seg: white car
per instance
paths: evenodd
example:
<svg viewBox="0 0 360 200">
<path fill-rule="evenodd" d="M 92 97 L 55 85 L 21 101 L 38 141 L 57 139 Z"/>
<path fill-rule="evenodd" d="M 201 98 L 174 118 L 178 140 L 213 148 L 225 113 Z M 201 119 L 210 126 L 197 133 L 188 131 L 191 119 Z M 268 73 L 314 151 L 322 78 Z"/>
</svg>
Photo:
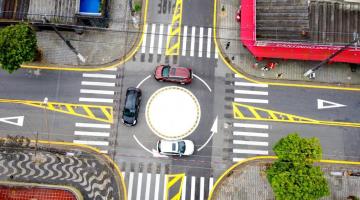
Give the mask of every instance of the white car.
<svg viewBox="0 0 360 200">
<path fill-rule="evenodd" d="M 159 153 L 160 154 L 165 155 L 176 156 L 180 156 L 184 155 L 188 156 L 193 154 L 194 150 L 194 144 L 192 141 L 188 140 L 168 141 L 170 140 L 159 140 L 157 143 L 157 149 Z"/>
</svg>

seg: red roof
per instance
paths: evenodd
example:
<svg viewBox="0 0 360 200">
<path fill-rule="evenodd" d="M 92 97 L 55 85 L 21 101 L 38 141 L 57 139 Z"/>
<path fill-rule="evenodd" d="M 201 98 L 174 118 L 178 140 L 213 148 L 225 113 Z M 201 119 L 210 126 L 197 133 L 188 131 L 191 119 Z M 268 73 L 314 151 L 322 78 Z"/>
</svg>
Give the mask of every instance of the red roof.
<svg viewBox="0 0 360 200">
<path fill-rule="evenodd" d="M 305 60 L 323 61 L 342 47 L 342 46 L 323 45 L 319 45 L 306 43 L 301 43 L 282 41 L 256 41 L 256 11 L 255 7 L 256 3 L 256 0 L 241 0 L 241 26 L 240 30 L 241 40 L 248 50 L 252 53 L 254 57 L 260 58 L 280 58 L 284 59 Z M 330 62 L 336 62 L 355 63 L 360 64 L 360 47 L 356 48 L 352 47 L 345 50 L 333 58 Z"/>
<path fill-rule="evenodd" d="M 76 200 L 76 197 L 69 191 L 58 189 L 51 189 L 32 187 L 21 187 L 15 186 L 17 187 L 0 186 L 0 200 Z"/>
</svg>

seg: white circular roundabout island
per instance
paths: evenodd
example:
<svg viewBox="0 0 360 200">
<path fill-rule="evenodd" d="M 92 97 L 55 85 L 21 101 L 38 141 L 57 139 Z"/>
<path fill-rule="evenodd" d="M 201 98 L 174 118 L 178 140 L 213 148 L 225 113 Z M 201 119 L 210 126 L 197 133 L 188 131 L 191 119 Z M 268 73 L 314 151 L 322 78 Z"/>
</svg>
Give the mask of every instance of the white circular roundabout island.
<svg viewBox="0 0 360 200">
<path fill-rule="evenodd" d="M 167 86 L 169 87 L 164 87 L 156 91 L 149 99 L 147 103 L 146 108 L 145 115 L 147 123 L 149 127 L 155 134 L 164 139 L 169 140 L 176 140 L 184 138 L 190 135 L 197 127 L 200 121 L 201 113 L 200 105 L 196 97 L 188 90 L 184 88 L 176 86 Z"/>
</svg>

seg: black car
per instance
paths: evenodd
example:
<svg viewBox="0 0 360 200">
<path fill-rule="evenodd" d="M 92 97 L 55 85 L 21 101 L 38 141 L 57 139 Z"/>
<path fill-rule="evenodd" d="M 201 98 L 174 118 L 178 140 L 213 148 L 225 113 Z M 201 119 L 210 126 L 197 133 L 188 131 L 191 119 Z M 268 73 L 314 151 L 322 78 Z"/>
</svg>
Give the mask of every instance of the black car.
<svg viewBox="0 0 360 200">
<path fill-rule="evenodd" d="M 138 116 L 141 99 L 141 90 L 137 88 L 131 87 L 127 89 L 126 94 L 125 102 L 123 112 L 122 118 L 122 122 L 126 125 L 132 126 L 136 125 Z"/>
</svg>

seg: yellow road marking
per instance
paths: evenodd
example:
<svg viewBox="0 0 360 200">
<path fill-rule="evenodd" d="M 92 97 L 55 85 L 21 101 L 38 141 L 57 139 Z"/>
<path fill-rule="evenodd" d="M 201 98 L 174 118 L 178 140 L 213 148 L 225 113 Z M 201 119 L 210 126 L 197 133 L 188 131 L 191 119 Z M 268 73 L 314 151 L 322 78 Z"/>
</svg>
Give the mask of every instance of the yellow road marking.
<svg viewBox="0 0 360 200">
<path fill-rule="evenodd" d="M 64 103 L 56 102 L 49 102 L 45 104 L 43 102 L 39 101 L 24 100 L 4 99 L 0 99 L 0 103 L 8 103 L 21 104 L 39 108 L 67 114 L 85 118 L 108 123 L 113 123 L 113 110 L 111 106 L 102 106 L 96 105 L 78 104 Z M 93 111 L 99 111 L 105 116 L 96 116 Z"/>
<path fill-rule="evenodd" d="M 182 0 L 176 0 L 176 3 L 173 16 L 171 25 L 170 26 L 170 33 L 168 36 L 167 42 L 166 45 L 166 50 L 165 55 L 179 55 L 180 42 L 181 36 L 182 16 Z"/>
<path fill-rule="evenodd" d="M 121 197 L 122 195 L 124 198 L 124 200 L 127 200 L 127 193 L 125 181 L 124 177 L 122 174 L 120 169 L 114 160 L 113 160 L 106 154 L 101 153 L 100 150 L 94 147 L 83 144 L 79 144 L 67 142 L 49 141 L 45 140 L 41 140 L 35 141 L 37 140 L 31 140 L 32 143 L 48 144 L 68 146 L 73 146 L 77 147 L 84 148 L 87 150 L 93 151 L 98 154 L 96 155 L 102 156 L 107 160 L 108 160 L 111 165 L 114 166 L 116 172 L 120 178 L 121 186 L 119 186 L 119 191 L 121 191 L 123 195 L 119 192 Z M 122 187 L 122 191 L 121 189 Z"/>
<path fill-rule="evenodd" d="M 303 124 L 329 125 L 330 126 L 342 126 L 349 127 L 360 128 L 360 123 L 346 122 L 325 121 L 313 119 L 301 116 L 299 116 L 282 112 L 252 106 L 244 104 L 234 102 L 232 103 L 233 107 L 233 116 L 235 119 L 246 120 L 270 121 L 277 122 L 298 123 Z M 250 111 L 251 115 L 246 115 L 244 114 L 249 112 L 244 112 L 245 111 Z M 263 115 L 262 117 L 260 114 L 261 112 Z"/>
<path fill-rule="evenodd" d="M 184 173 L 180 174 L 167 174 L 165 175 L 166 179 L 166 187 L 165 196 L 165 200 L 171 199 L 172 200 L 180 200 L 182 192 L 184 179 L 185 175 Z M 175 187 L 175 191 L 177 191 L 177 186 L 178 186 L 179 190 L 170 198 L 170 190 L 173 186 Z M 180 181 L 179 185 L 178 185 L 174 185 L 179 182 L 177 181 Z"/>
<path fill-rule="evenodd" d="M 336 90 L 355 91 L 360 92 L 360 88 L 358 86 L 357 88 L 353 87 L 328 86 L 322 85 L 314 85 L 298 84 L 286 83 L 274 82 L 258 81 L 246 76 L 246 75 L 241 73 L 231 65 L 230 60 L 231 59 L 225 59 L 225 56 L 223 55 L 221 50 L 217 41 L 217 12 L 217 4 L 218 0 L 214 0 L 213 22 L 213 27 L 214 43 L 218 53 L 221 59 L 226 65 L 233 73 L 237 74 L 246 80 L 255 83 L 262 84 L 266 84 L 274 86 L 295 87 L 307 88 L 326 89 Z"/>
<path fill-rule="evenodd" d="M 134 56 L 134 55 L 138 50 L 143 42 L 144 34 L 142 34 L 140 39 L 133 49 L 123 58 L 122 57 L 119 61 L 109 65 L 97 68 L 75 68 L 67 67 L 47 66 L 40 66 L 25 64 L 21 65 L 21 68 L 32 69 L 38 69 L 51 70 L 70 71 L 86 72 L 97 71 L 101 71 L 107 69 L 114 68 L 125 63 Z M 142 28 L 141 32 L 144 33 L 144 29 L 147 21 L 148 3 L 149 0 L 145 0 L 145 5 L 143 10 L 144 12 L 144 19 Z M 121 48 L 123 47 L 118 47 Z"/>
<path fill-rule="evenodd" d="M 212 200 L 213 194 L 217 187 L 224 178 L 228 177 L 228 175 L 230 175 L 232 170 L 233 170 L 240 165 L 253 160 L 270 159 L 277 159 L 277 157 L 275 156 L 254 156 L 256 157 L 247 158 L 236 163 L 227 169 L 217 180 L 211 190 L 208 197 L 208 200 Z M 333 160 L 321 160 L 318 162 L 323 163 L 339 164 L 354 165 L 359 165 L 360 167 L 360 162 L 354 161 Z"/>
</svg>

